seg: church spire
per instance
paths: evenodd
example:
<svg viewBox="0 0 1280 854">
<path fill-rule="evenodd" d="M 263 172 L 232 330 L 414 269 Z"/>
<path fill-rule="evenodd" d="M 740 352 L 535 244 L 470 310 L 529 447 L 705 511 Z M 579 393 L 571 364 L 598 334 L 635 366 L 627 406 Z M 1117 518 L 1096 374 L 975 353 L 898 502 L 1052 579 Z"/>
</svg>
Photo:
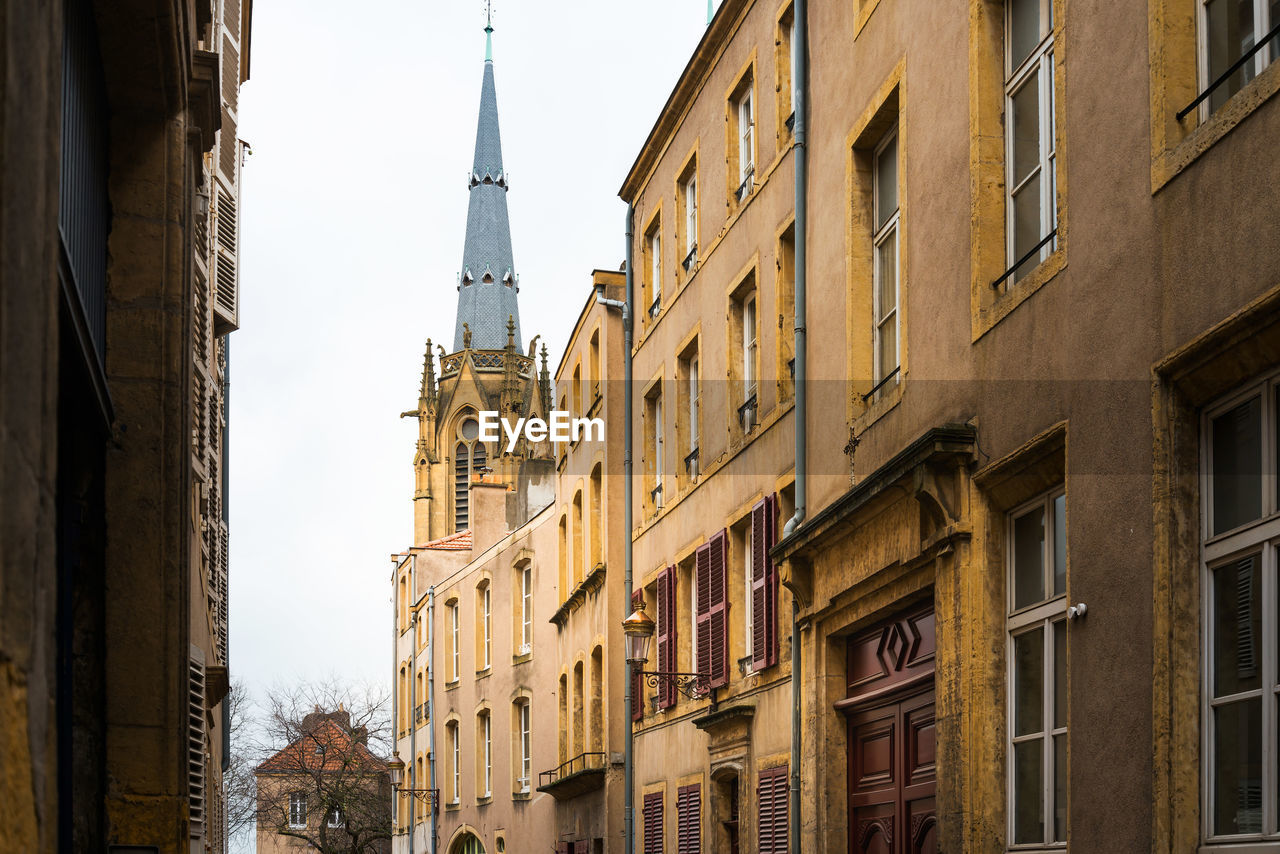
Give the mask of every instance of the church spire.
<svg viewBox="0 0 1280 854">
<path fill-rule="evenodd" d="M 486 14 L 486 50 L 473 166 L 469 181 L 469 205 L 456 320 L 454 351 L 463 349 L 464 324 L 471 330 L 473 349 L 502 350 L 506 343 L 506 322 L 510 317 L 515 325 L 515 339 L 519 340 L 518 282 L 514 268 L 506 196 L 508 185 L 502 160 L 492 56 L 492 33 L 491 14 Z"/>
</svg>

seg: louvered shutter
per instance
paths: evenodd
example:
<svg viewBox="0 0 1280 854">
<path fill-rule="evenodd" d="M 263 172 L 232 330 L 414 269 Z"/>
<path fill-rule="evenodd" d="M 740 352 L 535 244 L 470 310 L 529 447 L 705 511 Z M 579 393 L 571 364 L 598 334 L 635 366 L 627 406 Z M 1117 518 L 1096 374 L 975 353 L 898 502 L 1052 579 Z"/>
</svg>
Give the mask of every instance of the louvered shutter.
<svg viewBox="0 0 1280 854">
<path fill-rule="evenodd" d="M 677 646 L 676 591 L 676 567 L 670 566 L 658 577 L 658 624 L 657 631 L 658 641 L 657 658 L 659 670 L 670 673 L 677 671 L 676 658 Z M 674 683 L 669 680 L 664 680 L 660 688 L 658 706 L 664 709 L 676 705 L 676 689 Z"/>
<path fill-rule="evenodd" d="M 573 843 L 573 854 L 590 854 L 590 840 L 578 840 Z"/>
<path fill-rule="evenodd" d="M 657 792 L 644 795 L 643 806 L 643 854 L 662 854 L 663 848 L 663 793 Z"/>
<path fill-rule="evenodd" d="M 678 790 L 677 809 L 678 830 L 677 837 L 677 854 L 701 854 L 701 835 L 700 784 L 681 786 Z"/>
<path fill-rule="evenodd" d="M 632 708 L 632 722 L 642 721 L 644 714 L 644 701 L 642 693 L 643 680 L 638 671 L 633 665 L 631 684 Z M 643 599 L 643 591 L 637 590 L 632 593 L 632 610 L 635 610 Z"/>
<path fill-rule="evenodd" d="M 787 765 L 760 771 L 757 792 L 757 808 L 758 850 L 759 854 L 785 854 L 788 850 L 788 788 Z"/>
<path fill-rule="evenodd" d="M 728 682 L 728 612 L 727 589 L 727 531 L 723 530 L 709 542 L 709 579 L 710 597 L 709 608 L 710 660 L 711 688 L 724 687 Z"/>
<path fill-rule="evenodd" d="M 700 674 L 708 674 L 714 679 L 715 675 L 712 670 L 711 603 L 711 543 L 706 543 L 695 551 L 695 582 L 696 604 L 695 619 L 696 671 Z"/>
<path fill-rule="evenodd" d="M 758 505 L 760 524 L 759 571 L 753 554 L 753 634 L 760 638 L 760 646 L 753 637 L 753 667 L 757 669 L 771 666 L 777 663 L 778 649 L 778 578 L 777 569 L 769 555 L 777 539 L 778 503 L 776 493 L 768 496 Z M 759 576 L 761 606 L 758 620 L 755 611 L 755 575 Z M 756 537 L 756 510 L 752 510 L 753 550 Z"/>
<path fill-rule="evenodd" d="M 216 222 L 214 248 L 213 283 L 215 334 L 221 335 L 238 328 L 238 216 L 235 196 L 221 186 L 220 181 L 216 196 L 215 218 Z"/>
<path fill-rule="evenodd" d="M 751 648 L 753 669 L 760 670 L 767 666 L 767 648 L 768 628 L 766 624 L 768 607 L 768 575 L 766 567 L 767 551 L 765 544 L 765 529 L 768 503 L 766 498 L 755 505 L 751 512 L 750 524 L 751 584 Z"/>
<path fill-rule="evenodd" d="M 201 838 L 204 834 L 206 798 L 206 743 L 205 694 L 205 664 L 202 650 L 193 646 L 190 651 L 188 677 L 187 732 L 187 754 L 188 798 L 190 822 L 189 833 L 191 838 Z"/>
<path fill-rule="evenodd" d="M 562 841 L 557 843 L 556 850 L 557 854 L 572 854 L 571 849 L 571 843 Z"/>
</svg>

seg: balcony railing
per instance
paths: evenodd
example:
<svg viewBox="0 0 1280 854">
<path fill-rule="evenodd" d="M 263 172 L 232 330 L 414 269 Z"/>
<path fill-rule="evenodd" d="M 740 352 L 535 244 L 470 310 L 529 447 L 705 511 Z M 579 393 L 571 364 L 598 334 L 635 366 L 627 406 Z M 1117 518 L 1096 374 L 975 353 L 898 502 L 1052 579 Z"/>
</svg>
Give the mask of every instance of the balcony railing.
<svg viewBox="0 0 1280 854">
<path fill-rule="evenodd" d="M 699 451 L 699 447 L 694 447 L 690 453 L 684 457 L 684 464 L 687 476 L 691 478 L 696 477 L 698 473 Z"/>
<path fill-rule="evenodd" d="M 570 759 L 553 769 L 539 773 L 539 789 L 553 786 L 573 776 L 589 771 L 603 771 L 607 765 L 607 754 L 603 752 L 584 752 Z"/>
<path fill-rule="evenodd" d="M 1186 106 L 1177 112 L 1176 119 L 1180 122 L 1216 90 L 1220 86 L 1229 79 L 1275 38 L 1280 36 L 1280 23 L 1277 23 L 1264 37 L 1257 42 L 1228 68 L 1213 81 L 1194 99 Z"/>
<path fill-rule="evenodd" d="M 689 250 L 682 262 L 682 266 L 685 272 L 689 272 L 692 267 L 696 264 L 697 258 L 697 247 L 695 243 Z"/>
<path fill-rule="evenodd" d="M 740 424 L 744 433 L 750 433 L 756 423 L 757 405 L 757 395 L 755 391 L 752 391 L 748 398 L 738 407 L 737 412 Z"/>
</svg>

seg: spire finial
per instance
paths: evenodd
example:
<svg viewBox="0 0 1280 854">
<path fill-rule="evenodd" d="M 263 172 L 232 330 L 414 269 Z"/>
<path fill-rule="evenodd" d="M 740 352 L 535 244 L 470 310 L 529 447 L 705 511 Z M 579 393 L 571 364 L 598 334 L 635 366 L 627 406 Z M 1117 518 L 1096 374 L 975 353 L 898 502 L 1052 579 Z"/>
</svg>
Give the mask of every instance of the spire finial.
<svg viewBox="0 0 1280 854">
<path fill-rule="evenodd" d="M 493 31 L 492 22 L 492 0 L 486 0 L 486 27 L 484 28 L 486 33 L 486 54 L 485 59 L 488 63 L 492 61 L 492 35 Z"/>
</svg>

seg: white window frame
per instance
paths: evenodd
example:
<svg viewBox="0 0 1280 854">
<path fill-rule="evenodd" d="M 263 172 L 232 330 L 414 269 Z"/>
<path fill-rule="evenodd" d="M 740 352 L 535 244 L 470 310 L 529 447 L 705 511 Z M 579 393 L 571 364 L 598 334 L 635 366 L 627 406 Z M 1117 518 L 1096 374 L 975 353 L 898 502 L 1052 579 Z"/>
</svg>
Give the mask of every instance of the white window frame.
<svg viewBox="0 0 1280 854">
<path fill-rule="evenodd" d="M 1209 63 L 1209 23 L 1207 9 L 1210 0 L 1197 0 L 1197 45 L 1198 91 L 1203 91 L 1215 78 L 1210 76 Z M 1254 27 L 1249 46 L 1242 45 L 1242 52 L 1251 48 L 1279 22 L 1271 20 L 1269 0 L 1253 0 Z M 1251 61 L 1247 61 L 1235 74 L 1244 72 L 1246 76 L 1246 86 L 1265 70 L 1271 63 L 1280 60 L 1280 49 L 1274 46 L 1270 48 L 1264 47 L 1257 51 Z M 1200 121 L 1206 121 L 1215 110 L 1212 106 L 1214 99 L 1211 94 L 1198 106 Z M 1215 91 L 1222 91 L 1231 84 L 1229 78 Z M 1273 50 L 1277 53 L 1275 57 L 1270 56 Z M 1226 105 L 1224 100 L 1217 109 Z M 1234 93 L 1225 99 L 1230 100 Z"/>
<path fill-rule="evenodd" d="M 305 793 L 295 792 L 289 794 L 289 828 L 306 828 L 307 804 L 307 797 Z"/>
<path fill-rule="evenodd" d="M 655 455 L 654 464 L 654 504 L 655 510 L 660 509 L 664 506 L 663 495 L 664 462 L 663 421 L 664 416 L 662 396 L 660 389 L 653 398 L 654 442 Z"/>
<path fill-rule="evenodd" d="M 520 775 L 517 779 L 520 793 L 529 793 L 531 789 L 531 715 L 530 700 L 522 699 L 518 704 L 518 717 L 520 752 Z"/>
<path fill-rule="evenodd" d="M 662 260 L 661 219 L 655 221 L 654 227 L 648 235 L 650 262 L 650 284 L 651 302 L 647 312 L 650 318 L 656 317 L 661 308 L 662 290 Z"/>
<path fill-rule="evenodd" d="M 795 115 L 795 94 L 797 87 L 797 21 L 793 5 L 790 12 L 791 20 L 789 26 L 789 52 L 790 74 L 787 98 L 788 108 L 788 117 Z"/>
<path fill-rule="evenodd" d="M 461 779 L 460 771 L 461 767 L 460 760 L 461 756 L 460 745 L 460 727 L 455 720 L 447 727 L 450 731 L 452 743 L 452 780 L 451 803 L 456 804 L 460 803 Z"/>
<path fill-rule="evenodd" d="M 697 178 L 695 169 L 689 176 L 683 186 L 685 224 L 685 238 L 684 253 L 686 260 L 697 250 L 698 212 L 697 199 Z"/>
<path fill-rule="evenodd" d="M 756 293 L 754 289 L 743 298 L 742 319 L 743 387 L 743 403 L 758 391 L 757 363 L 758 347 L 758 339 L 757 322 L 758 318 Z"/>
<path fill-rule="evenodd" d="M 528 654 L 532 648 L 532 594 L 531 563 L 525 563 L 521 570 L 521 595 L 522 621 L 520 654 Z"/>
<path fill-rule="evenodd" d="M 900 235 L 900 206 L 902 187 L 900 180 L 895 180 L 897 202 L 893 211 L 873 233 L 874 276 L 873 287 L 873 381 L 877 385 L 901 367 L 900 288 L 902 250 Z M 873 222 L 880 222 L 880 196 L 879 165 L 882 154 L 890 147 L 894 147 L 899 179 L 902 174 L 900 149 L 898 145 L 898 127 L 896 123 L 882 138 L 874 149 L 872 168 L 873 200 Z M 893 288 L 894 301 L 891 309 L 881 304 L 881 281 L 883 274 L 879 249 L 891 238 L 894 242 L 896 253 Z M 892 367 L 882 364 L 881 345 L 884 330 L 890 322 L 894 325 L 895 363 Z"/>
<path fill-rule="evenodd" d="M 492 716 L 487 710 L 480 715 L 482 719 L 483 759 L 483 797 L 487 798 L 492 797 L 492 743 L 491 738 L 492 728 L 491 724 Z"/>
<path fill-rule="evenodd" d="M 1055 851 L 1067 849 L 1067 840 L 1054 840 L 1055 793 L 1054 789 L 1056 756 L 1054 747 L 1056 738 L 1068 738 L 1068 726 L 1054 726 L 1053 716 L 1056 700 L 1054 629 L 1058 623 L 1066 624 L 1067 592 L 1054 593 L 1056 523 L 1054 509 L 1055 500 L 1065 496 L 1065 489 L 1058 487 L 1010 511 L 1006 517 L 1006 576 L 1007 600 L 1006 669 L 1007 702 L 1006 765 L 1007 848 L 1011 851 Z M 1040 842 L 1015 843 L 1016 793 L 1014 744 L 1037 740 L 1044 742 L 1041 763 L 1041 806 L 1043 821 L 1043 838 Z M 1043 631 L 1041 705 L 1041 729 L 1035 733 L 1016 735 L 1015 638 L 1037 630 Z M 1015 573 L 1014 526 L 1016 520 L 1038 509 L 1043 514 L 1044 530 L 1042 561 L 1045 598 L 1015 610 Z"/>
<path fill-rule="evenodd" d="M 332 807 L 329 812 L 327 818 L 327 826 L 330 828 L 341 828 L 345 827 L 345 821 L 342 817 L 341 809 L 338 807 Z"/>
<path fill-rule="evenodd" d="M 491 618 L 491 584 L 485 584 L 481 594 L 482 620 L 483 642 L 482 648 L 483 656 L 483 669 L 488 670 L 491 666 L 492 623 Z"/>
<path fill-rule="evenodd" d="M 1280 620 L 1277 603 L 1280 556 L 1280 480 L 1277 476 L 1277 405 L 1280 401 L 1279 374 L 1275 372 L 1235 391 L 1205 408 L 1201 420 L 1201 482 L 1202 530 L 1200 639 L 1202 652 L 1200 697 L 1201 741 L 1201 833 L 1207 847 L 1201 851 L 1280 851 L 1280 811 L 1276 804 L 1280 781 L 1276 727 L 1280 722 L 1280 659 L 1276 646 Z M 1260 699 L 1262 761 L 1260 833 L 1214 834 L 1214 707 L 1256 698 Z M 1250 555 L 1258 555 L 1261 584 L 1260 680 L 1258 688 L 1214 699 L 1213 695 L 1215 649 L 1213 635 L 1214 571 Z M 1211 424 L 1213 419 L 1256 397 L 1260 397 L 1261 501 L 1259 517 L 1218 534 L 1212 533 L 1213 465 Z M 1241 843 L 1255 843 L 1244 848 L 1234 847 Z"/>
<path fill-rule="evenodd" d="M 699 415 L 700 397 L 699 354 L 695 351 L 688 360 L 687 390 L 689 406 L 689 454 L 700 449 Z"/>
<path fill-rule="evenodd" d="M 748 191 L 754 182 L 755 168 L 755 124 L 753 90 L 754 80 L 748 79 L 743 93 L 737 101 L 739 157 L 739 188 L 746 184 Z"/>
<path fill-rule="evenodd" d="M 1013 67 L 1012 42 L 1014 1 L 1006 2 L 1005 25 L 1005 68 L 1004 105 L 1005 111 L 1006 221 L 1007 265 L 1011 268 L 1020 257 L 1016 244 L 1016 222 L 1014 200 L 1019 190 L 1040 175 L 1040 215 L 1039 240 L 1057 227 L 1056 132 L 1056 106 L 1054 84 L 1056 69 L 1054 46 L 1053 0 L 1039 0 L 1041 41 L 1017 67 Z M 1033 75 L 1037 75 L 1039 157 L 1037 165 L 1015 186 L 1013 99 Z M 1038 262 L 1043 262 L 1059 245 L 1056 237 L 1038 250 Z M 1017 270 L 1012 270 L 1002 286 L 1007 288 L 1018 279 Z"/>
<path fill-rule="evenodd" d="M 450 672 L 448 681 L 452 682 L 460 680 L 460 603 L 456 600 L 449 605 L 450 627 L 452 647 L 450 651 Z"/>
</svg>

